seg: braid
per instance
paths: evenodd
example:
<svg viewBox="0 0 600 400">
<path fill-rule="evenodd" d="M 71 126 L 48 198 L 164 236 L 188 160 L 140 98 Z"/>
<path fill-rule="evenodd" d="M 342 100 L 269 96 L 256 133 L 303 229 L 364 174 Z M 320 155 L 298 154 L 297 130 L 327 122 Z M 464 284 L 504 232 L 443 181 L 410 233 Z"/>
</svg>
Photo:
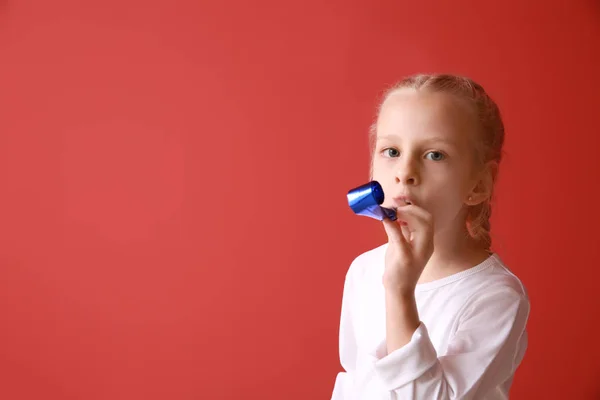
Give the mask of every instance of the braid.
<svg viewBox="0 0 600 400">
<path fill-rule="evenodd" d="M 470 208 L 467 220 L 467 227 L 470 234 L 476 241 L 480 243 L 485 250 L 490 251 L 492 242 L 491 233 L 491 225 L 490 220 L 492 209 L 490 199 Z"/>
</svg>

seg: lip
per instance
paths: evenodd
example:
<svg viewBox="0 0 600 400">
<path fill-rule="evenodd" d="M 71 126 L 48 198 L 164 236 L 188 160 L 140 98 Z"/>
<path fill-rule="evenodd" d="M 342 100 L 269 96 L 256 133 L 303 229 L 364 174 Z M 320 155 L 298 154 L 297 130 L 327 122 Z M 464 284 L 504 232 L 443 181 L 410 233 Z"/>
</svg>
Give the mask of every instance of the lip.
<svg viewBox="0 0 600 400">
<path fill-rule="evenodd" d="M 394 202 L 397 206 L 403 206 L 409 204 L 410 204 L 414 205 L 415 203 L 414 199 L 410 196 L 406 195 L 400 195 L 402 196 L 397 196 L 393 198 Z"/>
</svg>

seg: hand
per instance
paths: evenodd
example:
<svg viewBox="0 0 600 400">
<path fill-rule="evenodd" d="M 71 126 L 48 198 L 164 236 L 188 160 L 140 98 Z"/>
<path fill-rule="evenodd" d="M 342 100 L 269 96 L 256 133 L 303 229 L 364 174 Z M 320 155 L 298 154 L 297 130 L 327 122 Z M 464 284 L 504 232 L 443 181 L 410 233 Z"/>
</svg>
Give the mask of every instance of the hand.
<svg viewBox="0 0 600 400">
<path fill-rule="evenodd" d="M 388 238 L 388 246 L 385 257 L 385 269 L 383 277 L 383 283 L 386 290 L 393 290 L 402 295 L 414 295 L 415 287 L 424 268 L 433 253 L 433 223 L 432 216 L 425 210 L 414 205 L 408 205 L 397 208 L 398 221 L 392 221 L 386 218 L 383 222 Z"/>
</svg>

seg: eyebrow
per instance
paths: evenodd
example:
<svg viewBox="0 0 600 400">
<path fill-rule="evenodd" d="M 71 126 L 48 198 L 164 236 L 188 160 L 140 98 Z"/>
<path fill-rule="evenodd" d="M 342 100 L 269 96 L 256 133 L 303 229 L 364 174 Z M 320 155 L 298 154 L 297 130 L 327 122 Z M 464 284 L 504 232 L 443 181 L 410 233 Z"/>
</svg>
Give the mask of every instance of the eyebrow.
<svg viewBox="0 0 600 400">
<path fill-rule="evenodd" d="M 456 144 L 454 141 L 444 137 L 434 137 L 423 140 L 424 143 L 429 143 L 442 142 L 451 145 L 456 146 Z M 393 140 L 399 137 L 400 136 L 394 135 L 385 135 L 381 136 L 377 136 L 377 142 L 381 139 Z"/>
</svg>

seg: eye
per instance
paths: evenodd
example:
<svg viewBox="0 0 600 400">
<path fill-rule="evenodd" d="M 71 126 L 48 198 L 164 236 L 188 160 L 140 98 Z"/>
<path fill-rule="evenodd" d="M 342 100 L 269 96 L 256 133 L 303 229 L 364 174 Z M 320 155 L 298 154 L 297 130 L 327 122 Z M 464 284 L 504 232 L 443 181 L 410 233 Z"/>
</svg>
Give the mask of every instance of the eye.
<svg viewBox="0 0 600 400">
<path fill-rule="evenodd" d="M 398 150 L 394 148 L 387 148 L 383 150 L 384 155 L 385 155 L 392 158 L 398 157 L 400 155 Z"/>
<path fill-rule="evenodd" d="M 426 154 L 426 158 L 433 161 L 441 161 L 445 159 L 446 157 L 444 154 L 438 151 L 431 151 Z"/>
</svg>

